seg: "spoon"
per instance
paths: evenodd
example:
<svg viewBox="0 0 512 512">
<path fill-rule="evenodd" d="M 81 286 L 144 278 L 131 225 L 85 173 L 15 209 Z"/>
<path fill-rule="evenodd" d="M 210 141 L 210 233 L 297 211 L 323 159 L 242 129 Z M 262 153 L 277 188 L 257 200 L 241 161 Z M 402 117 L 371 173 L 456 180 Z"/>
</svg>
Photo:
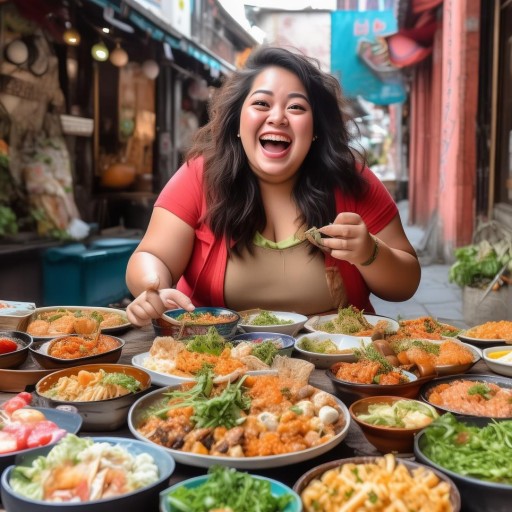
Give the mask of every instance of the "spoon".
<svg viewBox="0 0 512 512">
<path fill-rule="evenodd" d="M 182 326 L 184 322 L 181 322 L 163 313 L 160 317 L 163 320 L 170 324 L 178 326 Z"/>
</svg>

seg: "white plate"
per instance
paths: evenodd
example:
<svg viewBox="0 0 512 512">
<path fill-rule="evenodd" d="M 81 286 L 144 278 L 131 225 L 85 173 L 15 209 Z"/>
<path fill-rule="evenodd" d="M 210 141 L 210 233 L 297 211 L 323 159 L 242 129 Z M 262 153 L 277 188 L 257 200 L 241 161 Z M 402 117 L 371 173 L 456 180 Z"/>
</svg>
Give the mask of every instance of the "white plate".
<svg viewBox="0 0 512 512">
<path fill-rule="evenodd" d="M 331 450 L 345 438 L 349 430 L 351 419 L 347 408 L 342 401 L 333 395 L 331 395 L 336 401 L 345 419 L 345 425 L 334 437 L 325 443 L 305 450 L 272 456 L 248 457 L 236 457 L 205 455 L 188 452 L 183 452 L 179 450 L 158 446 L 170 453 L 176 461 L 191 466 L 207 468 L 215 464 L 227 466 L 239 469 L 265 469 L 284 466 L 305 461 L 321 455 Z M 131 407 L 128 416 L 128 426 L 133 436 L 150 444 L 156 444 L 140 434 L 136 428 L 138 416 L 143 415 L 145 410 L 159 402 L 164 398 L 164 394 L 177 388 L 173 386 L 153 391 L 138 399 Z"/>
<path fill-rule="evenodd" d="M 149 369 L 143 365 L 145 360 L 150 357 L 150 352 L 146 352 L 139 354 L 132 357 L 132 365 L 141 369 L 147 372 L 151 377 L 151 381 L 152 385 L 165 386 L 169 386 L 181 384 L 185 382 L 192 382 L 196 379 L 190 378 L 177 376 Z"/>
<path fill-rule="evenodd" d="M 143 364 L 145 360 L 150 356 L 150 352 L 146 352 L 133 356 L 132 361 L 132 365 L 147 372 L 151 377 L 151 381 L 152 385 L 165 386 L 179 385 L 186 382 L 194 382 L 195 378 L 182 377 L 146 368 Z M 251 375 L 257 375 L 273 373 L 277 373 L 277 371 L 270 368 L 269 369 L 248 371 L 246 374 Z M 240 373 L 238 372 L 233 372 L 233 374 L 228 374 L 234 376 L 229 380 L 233 380 L 239 377 Z M 228 376 L 224 376 L 220 378 L 227 378 Z"/>
<path fill-rule="evenodd" d="M 293 323 L 289 324 L 267 325 L 251 325 L 250 323 L 259 313 L 255 313 L 248 315 L 248 323 L 243 323 L 242 321 L 237 325 L 241 330 L 248 333 L 251 332 L 271 332 L 290 335 L 291 336 L 295 336 L 298 331 L 302 328 L 307 320 L 306 316 L 297 313 L 277 311 L 269 311 L 269 313 L 273 314 L 280 320 L 288 321 L 292 319 Z"/>
<path fill-rule="evenodd" d="M 90 312 L 95 311 L 107 313 L 115 313 L 120 315 L 127 321 L 120 325 L 113 327 L 102 328 L 101 332 L 105 334 L 110 334 L 119 333 L 131 327 L 131 323 L 127 320 L 125 310 L 103 307 L 73 306 L 50 306 L 46 307 L 37 308 L 30 319 L 28 320 L 27 325 L 32 321 L 35 320 L 40 313 L 45 313 L 51 311 L 56 311 L 60 309 L 64 309 L 72 311 L 79 311 Z M 32 335 L 35 340 L 49 340 L 67 334 L 65 333 L 57 333 L 45 336 L 37 335 Z"/>
<path fill-rule="evenodd" d="M 337 314 L 330 314 L 332 315 L 315 316 L 306 321 L 304 328 L 311 332 L 326 332 L 321 329 L 322 324 L 324 324 L 332 320 L 338 316 Z M 380 320 L 387 320 L 389 330 L 395 332 L 399 329 L 399 324 L 396 320 L 383 316 L 367 314 L 364 314 L 365 319 L 372 325 L 376 325 Z M 360 340 L 364 340 L 365 343 L 371 341 L 371 337 L 349 335 L 345 334 L 344 336 Z"/>
<path fill-rule="evenodd" d="M 300 347 L 301 340 L 306 337 L 319 341 L 330 339 L 340 350 L 361 348 L 363 342 L 358 338 L 350 336 L 334 334 L 330 334 L 325 332 L 316 331 L 316 332 L 307 333 L 299 336 L 296 340 L 294 348 L 302 357 L 314 364 L 316 368 L 321 368 L 323 369 L 331 367 L 335 362 L 353 362 L 356 360 L 353 350 L 349 353 L 333 354 L 318 353 L 305 350 Z"/>
</svg>

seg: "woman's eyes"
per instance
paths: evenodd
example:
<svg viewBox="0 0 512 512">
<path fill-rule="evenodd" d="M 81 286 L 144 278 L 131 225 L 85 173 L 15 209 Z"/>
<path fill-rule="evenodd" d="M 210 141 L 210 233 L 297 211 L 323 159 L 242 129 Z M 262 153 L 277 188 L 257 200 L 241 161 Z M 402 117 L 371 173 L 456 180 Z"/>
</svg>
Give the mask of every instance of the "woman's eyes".
<svg viewBox="0 0 512 512">
<path fill-rule="evenodd" d="M 253 106 L 268 108 L 270 108 L 270 103 L 264 100 L 257 100 L 252 103 Z M 306 107 L 300 104 L 291 104 L 286 107 L 289 110 L 297 110 L 306 111 L 307 109 Z"/>
</svg>

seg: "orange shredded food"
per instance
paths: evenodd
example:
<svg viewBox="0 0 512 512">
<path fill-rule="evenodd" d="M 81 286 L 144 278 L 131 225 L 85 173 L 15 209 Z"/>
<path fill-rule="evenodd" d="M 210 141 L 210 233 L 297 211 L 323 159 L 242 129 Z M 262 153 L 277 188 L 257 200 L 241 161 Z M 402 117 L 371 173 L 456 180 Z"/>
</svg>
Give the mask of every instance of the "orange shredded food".
<svg viewBox="0 0 512 512">
<path fill-rule="evenodd" d="M 227 375 L 240 368 L 246 368 L 242 361 L 230 357 L 230 350 L 228 349 L 222 352 L 220 356 L 217 356 L 212 354 L 192 352 L 187 350 L 181 351 L 176 357 L 175 361 L 177 373 L 179 372 L 183 372 L 183 374 L 193 375 L 197 373 L 205 363 L 213 365 L 215 375 Z"/>
<path fill-rule="evenodd" d="M 428 316 L 423 316 L 415 319 L 403 320 L 399 322 L 399 328 L 396 334 L 386 338 L 390 341 L 394 341 L 406 338 L 439 340 L 443 339 L 447 336 L 454 336 L 461 330 L 448 324 L 441 323 Z"/>
<path fill-rule="evenodd" d="M 100 335 L 97 340 L 93 337 L 87 338 L 76 336 L 70 336 L 58 339 L 51 343 L 47 354 L 53 357 L 63 359 L 73 359 L 95 355 L 107 352 L 120 346 L 118 342 L 114 337 L 104 335 Z"/>
<path fill-rule="evenodd" d="M 463 413 L 479 416 L 502 417 L 508 417 L 512 416 L 512 390 L 504 388 L 490 382 L 482 382 L 461 379 L 453 381 L 449 384 L 439 384 L 432 389 L 428 396 L 428 400 L 432 405 L 446 408 L 458 413 Z M 481 392 L 477 392 L 480 388 Z"/>
<path fill-rule="evenodd" d="M 465 332 L 465 336 L 472 338 L 483 339 L 495 339 L 512 340 L 512 321 L 504 321 L 490 321 L 470 329 Z"/>
</svg>

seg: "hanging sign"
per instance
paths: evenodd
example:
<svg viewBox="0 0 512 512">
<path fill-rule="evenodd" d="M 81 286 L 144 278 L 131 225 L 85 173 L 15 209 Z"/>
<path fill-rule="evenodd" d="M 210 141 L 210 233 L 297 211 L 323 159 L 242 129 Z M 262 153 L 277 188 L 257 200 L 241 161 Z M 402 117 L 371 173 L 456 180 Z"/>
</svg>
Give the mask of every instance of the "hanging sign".
<svg viewBox="0 0 512 512">
<path fill-rule="evenodd" d="M 386 37 L 397 32 L 397 22 L 392 10 L 383 10 L 379 11 L 332 11 L 331 16 L 331 72 L 338 76 L 345 95 L 349 97 L 361 96 L 365 99 L 377 104 L 384 105 L 403 102 L 406 98 L 406 93 L 401 72 L 390 61 Z"/>
</svg>

